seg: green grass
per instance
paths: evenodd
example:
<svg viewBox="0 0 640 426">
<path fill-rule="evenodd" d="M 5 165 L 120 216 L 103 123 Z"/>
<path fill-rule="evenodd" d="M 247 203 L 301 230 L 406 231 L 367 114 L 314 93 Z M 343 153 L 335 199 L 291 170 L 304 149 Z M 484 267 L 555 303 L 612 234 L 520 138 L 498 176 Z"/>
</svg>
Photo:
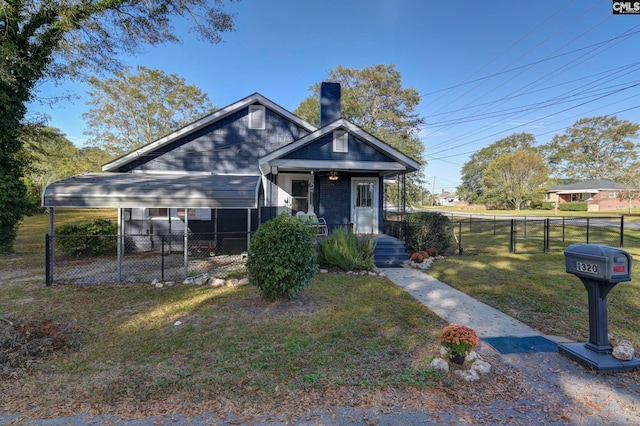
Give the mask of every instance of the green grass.
<svg viewBox="0 0 640 426">
<path fill-rule="evenodd" d="M 427 367 L 437 347 L 437 336 L 445 323 L 401 289 L 380 277 L 319 274 L 297 300 L 275 302 L 263 300 L 255 287 L 218 288 L 181 285 L 161 290 L 149 285 L 60 286 L 46 287 L 40 277 L 12 279 L 0 283 L 0 313 L 11 317 L 50 318 L 63 325 L 75 320 L 82 332 L 80 349 L 58 354 L 39 373 L 13 381 L 0 382 L 0 394 L 12 396 L 0 402 L 0 412 L 28 410 L 34 395 L 43 395 L 42 406 L 52 407 L 65 405 L 71 400 L 93 407 L 115 407 L 130 403 L 149 404 L 159 400 L 177 398 L 195 404 L 224 399 L 239 404 L 270 406 L 281 400 L 296 401 L 311 392 L 328 393 L 392 388 L 399 392 L 436 386 L 442 377 Z M 42 249 L 30 252 L 18 246 L 16 254 L 0 260 L 0 273 L 15 273 L 15 256 L 30 265 L 43 262 Z M 41 239 L 33 233 L 45 234 L 47 221 L 42 217 L 26 218 L 21 231 L 21 242 Z"/>
<path fill-rule="evenodd" d="M 587 291 L 577 277 L 566 273 L 563 251 L 544 254 L 511 254 L 486 250 L 471 256 L 452 256 L 436 262 L 428 272 L 432 276 L 513 317 L 545 333 L 585 342 L 589 340 L 589 325 Z M 640 337 L 637 332 L 640 321 L 640 280 L 636 279 L 630 282 L 618 284 L 608 295 L 609 333 L 630 340 L 636 348 L 640 347 Z M 634 276 L 640 276 L 640 267 L 634 262 Z"/>
</svg>

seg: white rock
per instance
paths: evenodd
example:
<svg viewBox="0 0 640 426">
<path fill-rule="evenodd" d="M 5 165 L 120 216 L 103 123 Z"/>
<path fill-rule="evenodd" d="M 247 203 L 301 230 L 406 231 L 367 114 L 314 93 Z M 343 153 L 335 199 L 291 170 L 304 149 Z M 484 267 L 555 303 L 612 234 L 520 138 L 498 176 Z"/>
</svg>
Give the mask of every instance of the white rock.
<svg viewBox="0 0 640 426">
<path fill-rule="evenodd" d="M 447 357 L 448 357 L 449 353 L 448 349 L 443 346 L 440 346 L 439 348 L 439 352 L 440 356 Z"/>
<path fill-rule="evenodd" d="M 152 285 L 156 285 L 159 281 L 156 277 L 155 279 L 153 279 L 151 283 Z"/>
<path fill-rule="evenodd" d="M 238 285 L 239 280 L 237 279 L 230 279 L 226 281 L 226 286 L 231 287 L 237 287 Z"/>
<path fill-rule="evenodd" d="M 386 277 L 386 274 L 383 272 L 379 272 L 378 275 L 380 277 Z"/>
<path fill-rule="evenodd" d="M 435 370 L 447 372 L 449 371 L 449 365 L 447 361 L 441 358 L 435 357 L 430 364 L 430 367 L 434 369 Z"/>
<path fill-rule="evenodd" d="M 211 281 L 211 285 L 215 287 L 220 287 L 225 286 L 226 282 L 224 279 L 216 278 Z"/>
<path fill-rule="evenodd" d="M 612 356 L 617 359 L 624 360 L 632 360 L 634 355 L 634 348 L 630 346 L 615 346 L 612 352 Z"/>
<path fill-rule="evenodd" d="M 161 282 L 157 282 L 155 285 L 156 288 L 163 288 L 164 286 L 165 285 Z"/>
<path fill-rule="evenodd" d="M 243 278 L 239 280 L 237 285 L 240 286 L 245 286 L 249 284 L 249 279 L 247 278 Z"/>
<path fill-rule="evenodd" d="M 492 365 L 484 361 L 478 359 L 473 362 L 470 369 L 473 371 L 476 371 L 479 375 L 483 375 L 490 374 L 492 369 Z"/>
<path fill-rule="evenodd" d="M 473 362 L 476 360 L 482 360 L 482 358 L 477 352 L 472 350 L 467 356 L 466 359 L 467 362 Z"/>
<path fill-rule="evenodd" d="M 166 281 L 165 284 L 168 287 L 173 287 L 175 285 L 175 281 Z"/>
<path fill-rule="evenodd" d="M 193 277 L 190 277 L 186 278 L 183 282 L 183 284 L 192 284 L 194 283 L 194 279 Z"/>
<path fill-rule="evenodd" d="M 455 370 L 454 373 L 456 375 L 462 379 L 466 381 L 478 381 L 480 378 L 475 370 Z"/>
<path fill-rule="evenodd" d="M 129 277 L 127 280 L 127 282 L 133 284 L 137 282 L 137 279 L 134 277 Z"/>
<path fill-rule="evenodd" d="M 329 272 L 328 269 L 319 269 L 319 273 L 323 274 L 327 274 Z"/>
<path fill-rule="evenodd" d="M 179 321 L 175 321 L 174 324 L 174 326 L 178 326 L 182 325 L 182 322 L 178 320 Z"/>
</svg>

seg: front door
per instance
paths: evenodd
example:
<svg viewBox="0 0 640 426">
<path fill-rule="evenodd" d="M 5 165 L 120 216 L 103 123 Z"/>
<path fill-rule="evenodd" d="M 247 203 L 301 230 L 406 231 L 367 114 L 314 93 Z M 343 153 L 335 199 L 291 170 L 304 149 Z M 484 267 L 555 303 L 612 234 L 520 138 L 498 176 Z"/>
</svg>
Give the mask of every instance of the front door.
<svg viewBox="0 0 640 426">
<path fill-rule="evenodd" d="M 378 178 L 353 178 L 351 194 L 352 202 L 352 221 L 354 224 L 354 231 L 358 234 L 372 234 L 378 231 Z"/>
</svg>

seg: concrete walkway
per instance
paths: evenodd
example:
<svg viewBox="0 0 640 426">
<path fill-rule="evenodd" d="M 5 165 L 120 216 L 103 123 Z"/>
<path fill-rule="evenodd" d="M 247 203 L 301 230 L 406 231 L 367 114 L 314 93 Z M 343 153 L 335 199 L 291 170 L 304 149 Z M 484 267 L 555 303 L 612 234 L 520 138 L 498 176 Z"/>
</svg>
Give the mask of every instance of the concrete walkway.
<svg viewBox="0 0 640 426">
<path fill-rule="evenodd" d="M 541 336 L 540 332 L 493 308 L 433 278 L 422 271 L 409 267 L 399 268 L 381 268 L 388 279 L 397 285 L 403 288 L 416 299 L 422 303 L 443 319 L 451 323 L 463 324 L 475 330 L 479 338 L 498 337 L 518 337 Z"/>
</svg>

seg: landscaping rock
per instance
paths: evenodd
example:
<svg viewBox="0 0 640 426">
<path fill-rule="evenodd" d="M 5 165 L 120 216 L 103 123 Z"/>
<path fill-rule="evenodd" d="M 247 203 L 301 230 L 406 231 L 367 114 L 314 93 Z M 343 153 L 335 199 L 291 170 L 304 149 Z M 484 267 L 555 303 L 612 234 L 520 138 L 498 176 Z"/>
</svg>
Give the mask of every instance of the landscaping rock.
<svg viewBox="0 0 640 426">
<path fill-rule="evenodd" d="M 449 365 L 447 361 L 441 358 L 434 358 L 430 364 L 430 367 L 435 370 L 440 371 L 449 372 Z"/>
<path fill-rule="evenodd" d="M 492 369 L 492 365 L 480 359 L 476 359 L 472 364 L 470 370 L 474 371 L 480 375 L 486 375 L 491 373 Z"/>
<path fill-rule="evenodd" d="M 460 378 L 466 381 L 477 381 L 481 379 L 476 371 L 477 370 L 456 370 L 455 369 L 454 374 Z"/>
<path fill-rule="evenodd" d="M 615 346 L 612 352 L 612 356 L 617 359 L 624 360 L 632 360 L 634 355 L 634 348 L 630 346 Z"/>
<path fill-rule="evenodd" d="M 249 284 L 249 279 L 247 278 L 243 278 L 239 280 L 237 285 L 240 286 L 245 286 Z"/>
<path fill-rule="evenodd" d="M 210 285 L 212 285 L 214 287 L 222 287 L 226 285 L 226 280 L 218 278 L 214 278 L 210 280 Z"/>
<path fill-rule="evenodd" d="M 164 286 L 165 285 L 161 282 L 156 282 L 155 285 L 156 288 L 163 288 Z"/>
</svg>

